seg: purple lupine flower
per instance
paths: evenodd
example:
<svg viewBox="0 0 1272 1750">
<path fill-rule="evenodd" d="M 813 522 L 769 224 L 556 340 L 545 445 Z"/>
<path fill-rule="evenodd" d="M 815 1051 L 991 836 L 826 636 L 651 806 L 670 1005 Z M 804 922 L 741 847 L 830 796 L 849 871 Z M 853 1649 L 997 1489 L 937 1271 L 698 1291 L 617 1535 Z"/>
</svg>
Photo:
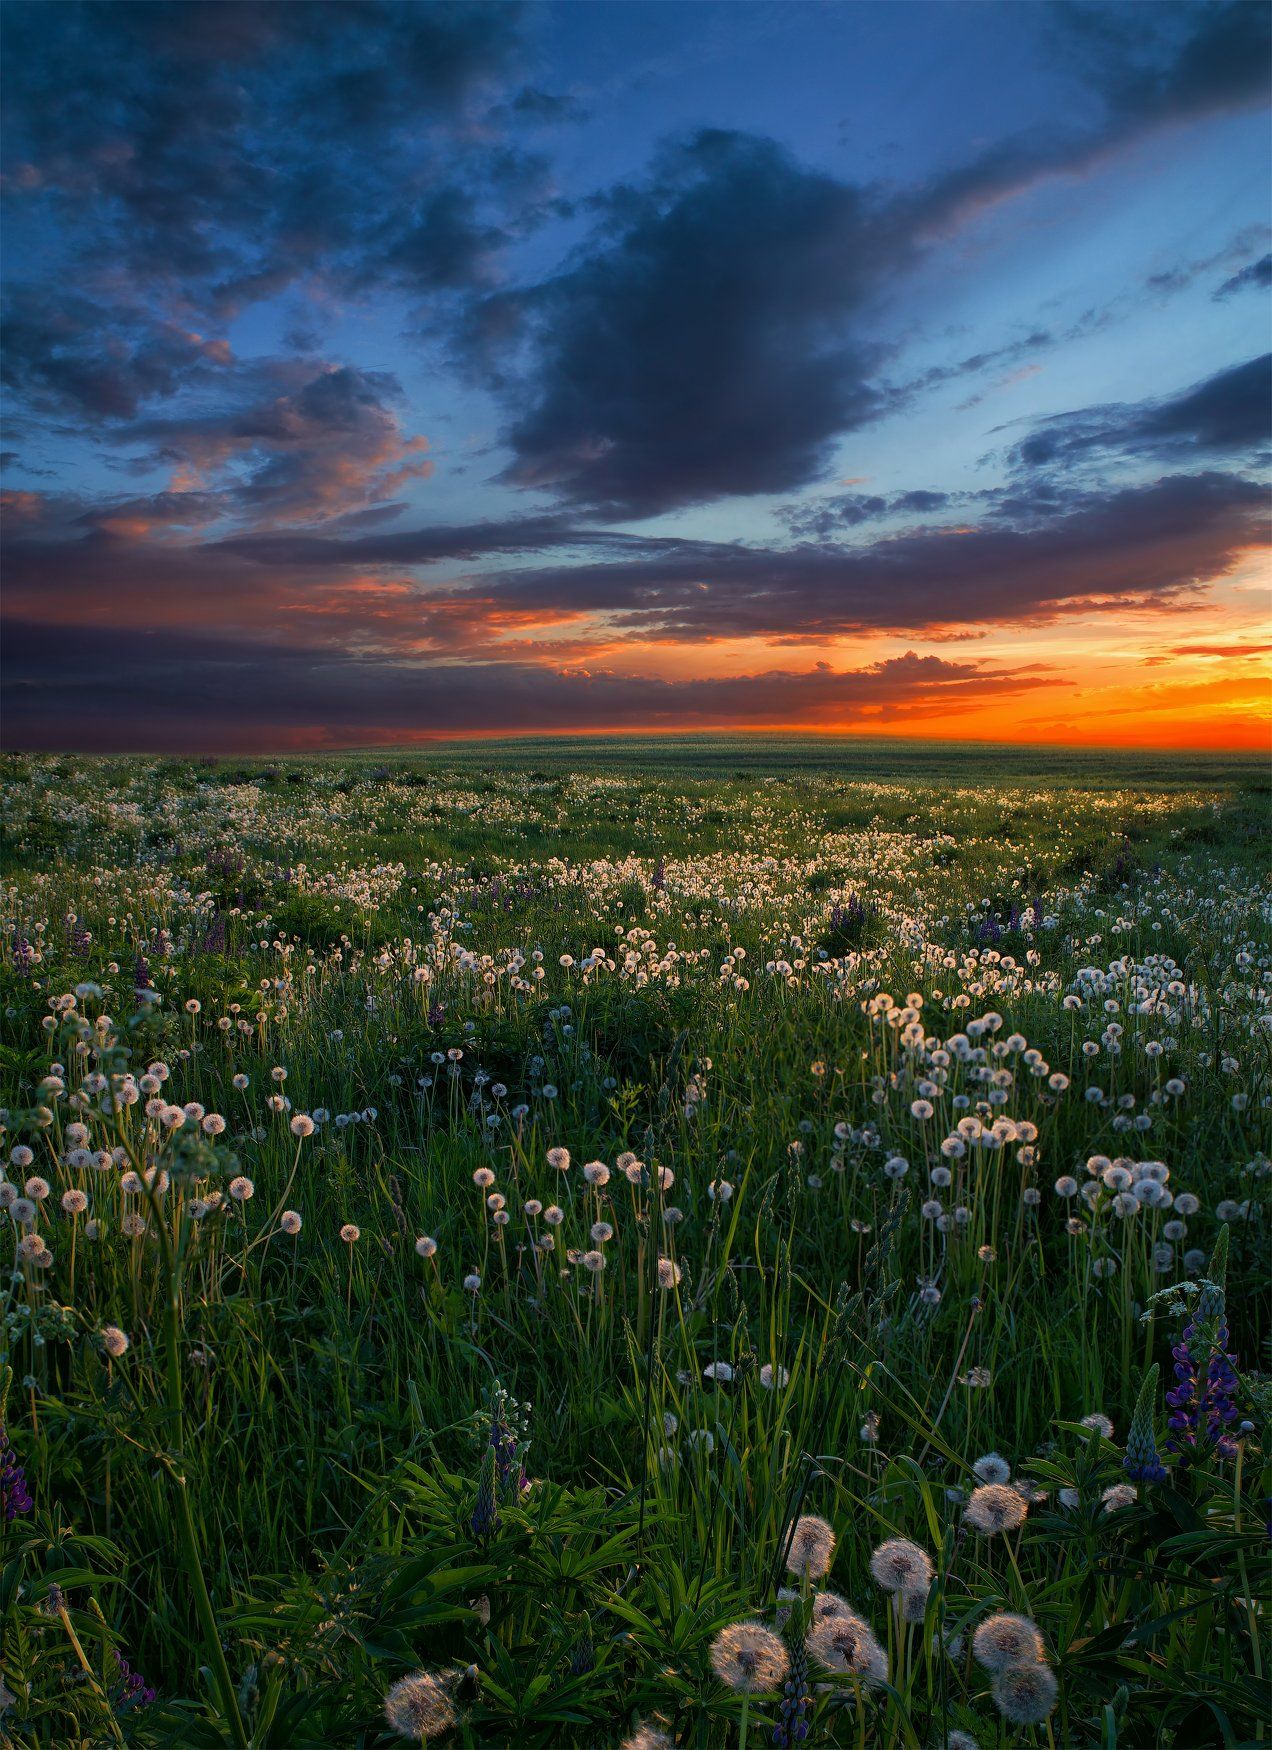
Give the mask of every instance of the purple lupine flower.
<svg viewBox="0 0 1272 1750">
<path fill-rule="evenodd" d="M 0 1422 L 0 1509 L 6 1522 L 30 1512 L 34 1506 L 27 1487 L 24 1470 L 13 1448 L 4 1425 Z"/>
<path fill-rule="evenodd" d="M 498 1526 L 499 1518 L 496 1489 L 497 1460 L 493 1443 L 487 1447 L 484 1455 L 479 1479 L 476 1505 L 470 1520 L 470 1525 L 474 1535 L 480 1540 L 487 1538 Z"/>
<path fill-rule="evenodd" d="M 1179 1343 L 1172 1350 L 1177 1385 L 1165 1395 L 1172 1412 L 1168 1424 L 1173 1433 L 1168 1448 L 1180 1454 L 1187 1464 L 1211 1447 L 1222 1458 L 1236 1455 L 1236 1442 L 1227 1429 L 1237 1419 L 1235 1357 L 1227 1352 L 1228 1328 L 1221 1312 L 1218 1323 L 1193 1319 L 1185 1326 Z"/>
<path fill-rule="evenodd" d="M 91 940 L 90 935 L 79 916 L 67 921 L 67 937 L 69 952 L 78 958 L 85 960 L 88 956 Z"/>
<path fill-rule="evenodd" d="M 978 943 L 990 945 L 998 943 L 1001 939 L 1002 931 L 997 919 L 991 914 L 987 913 L 981 922 L 976 934 L 976 939 Z"/>
<path fill-rule="evenodd" d="M 149 964 L 142 950 L 138 949 L 134 969 L 134 990 L 139 994 L 145 990 L 153 988 Z"/>
<path fill-rule="evenodd" d="M 15 932 L 12 943 L 12 956 L 14 967 L 21 973 L 27 973 L 34 961 L 34 952 L 28 939 L 20 933 Z"/>
<path fill-rule="evenodd" d="M 114 1712 L 118 1714 L 149 1705 L 156 1699 L 156 1690 L 147 1684 L 141 1674 L 134 1671 L 126 1658 L 115 1649 L 116 1681 L 112 1691 L 112 1704 Z"/>
<path fill-rule="evenodd" d="M 666 886 L 666 870 L 665 859 L 660 856 L 651 878 L 651 887 L 657 891 L 663 891 Z"/>
<path fill-rule="evenodd" d="M 219 912 L 214 915 L 202 945 L 202 952 L 209 954 L 223 954 L 226 948 L 227 938 L 227 929 L 225 915 Z"/>
<path fill-rule="evenodd" d="M 783 1750 L 806 1739 L 810 1730 L 808 1717 L 813 1700 L 809 1676 L 807 1644 L 803 1634 L 792 1635 L 788 1632 L 787 1641 L 790 1657 L 789 1673 L 783 1689 L 783 1697 L 779 1707 L 778 1722 L 772 1733 L 772 1743 Z"/>
<path fill-rule="evenodd" d="M 429 1007 L 427 1017 L 427 1023 L 430 1028 L 436 1028 L 442 1025 L 445 1018 L 446 1010 L 445 1005 L 439 1002 L 434 1002 Z"/>
</svg>

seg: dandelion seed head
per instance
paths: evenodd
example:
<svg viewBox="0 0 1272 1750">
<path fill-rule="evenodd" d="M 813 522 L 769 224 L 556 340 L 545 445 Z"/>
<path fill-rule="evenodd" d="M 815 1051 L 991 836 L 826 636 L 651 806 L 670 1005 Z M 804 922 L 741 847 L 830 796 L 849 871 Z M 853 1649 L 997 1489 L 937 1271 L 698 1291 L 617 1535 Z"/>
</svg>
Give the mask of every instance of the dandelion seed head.
<svg viewBox="0 0 1272 1750">
<path fill-rule="evenodd" d="M 777 1689 L 789 1671 L 789 1655 L 781 1637 L 759 1622 L 747 1621 L 730 1625 L 720 1630 L 711 1644 L 710 1661 L 717 1678 L 727 1687 L 735 1691 L 748 1693 Z"/>
<path fill-rule="evenodd" d="M 877 1583 L 886 1591 L 895 1593 L 921 1588 L 925 1594 L 934 1574 L 934 1565 L 929 1555 L 919 1545 L 905 1538 L 895 1538 L 884 1541 L 873 1553 L 870 1559 L 871 1572 Z"/>
<path fill-rule="evenodd" d="M 1041 1663 L 1019 1663 L 1002 1668 L 994 1676 L 992 1690 L 993 1701 L 1007 1720 L 1016 1725 L 1033 1725 L 1042 1723 L 1055 1708 L 1058 1690 L 1056 1678 L 1048 1666 Z"/>
<path fill-rule="evenodd" d="M 999 1484 L 986 1484 L 974 1490 L 965 1510 L 965 1519 L 978 1533 L 989 1536 L 1016 1529 L 1023 1523 L 1027 1513 L 1027 1506 L 1023 1498 L 1015 1489 Z"/>
<path fill-rule="evenodd" d="M 1036 1625 L 1027 1618 L 1007 1613 L 998 1613 L 989 1617 L 979 1625 L 973 1636 L 972 1649 L 976 1661 L 992 1673 L 1013 1664 L 1042 1661 L 1044 1654 L 1042 1638 Z"/>
<path fill-rule="evenodd" d="M 797 1519 L 790 1537 L 786 1557 L 786 1565 L 789 1572 L 808 1579 L 819 1579 L 829 1572 L 833 1559 L 836 1540 L 834 1531 L 828 1521 L 816 1515 L 804 1515 Z"/>
<path fill-rule="evenodd" d="M 384 1716 L 390 1728 L 404 1738 L 416 1741 L 439 1736 L 455 1724 L 456 1718 L 447 1683 L 433 1674 L 421 1671 L 402 1678 L 392 1686 L 385 1697 Z"/>
</svg>

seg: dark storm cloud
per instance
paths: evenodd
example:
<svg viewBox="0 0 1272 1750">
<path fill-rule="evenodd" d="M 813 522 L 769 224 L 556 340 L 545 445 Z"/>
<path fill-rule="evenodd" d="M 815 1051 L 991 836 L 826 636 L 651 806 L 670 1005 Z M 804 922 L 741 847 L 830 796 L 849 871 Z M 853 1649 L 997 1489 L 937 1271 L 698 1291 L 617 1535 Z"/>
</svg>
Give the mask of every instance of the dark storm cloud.
<svg viewBox="0 0 1272 1750">
<path fill-rule="evenodd" d="M 1249 264 L 1230 277 L 1217 288 L 1213 295 L 1216 300 L 1223 300 L 1245 289 L 1265 290 L 1272 286 L 1272 253 L 1267 253 L 1257 260 Z"/>
<path fill-rule="evenodd" d="M 873 361 L 845 330 L 897 250 L 857 189 L 799 165 L 770 140 L 706 130 L 663 157 L 649 183 L 610 192 L 590 248 L 567 270 L 523 295 L 515 312 L 536 356 L 530 377 L 514 391 L 530 403 L 513 419 L 508 436 L 516 458 L 508 477 L 613 514 L 645 514 L 730 494 L 795 487 L 820 470 L 834 435 L 871 417 L 880 397 L 866 382 Z"/>
<path fill-rule="evenodd" d="M 1131 405 L 1110 405 L 1055 415 L 1041 422 L 1014 450 L 1013 459 L 1021 468 L 1036 469 L 1068 464 L 1094 455 L 1125 451 L 1140 455 L 1167 455 L 1180 458 L 1254 451 L 1272 442 L 1272 354 L 1266 354 L 1221 372 L 1174 397 Z"/>
<path fill-rule="evenodd" d="M 857 670 L 837 671 L 822 663 L 810 670 L 680 680 L 623 673 L 552 669 L 523 662 L 471 663 L 461 666 L 361 660 L 349 655 L 252 642 L 242 637 L 208 637 L 179 654 L 163 633 L 70 628 L 22 621 L 10 626 L 1 657 L 10 677 L 5 741 L 11 746 L 61 746 L 69 728 L 58 704 L 70 691 L 81 701 L 74 732 L 101 749 L 258 749 L 320 739 L 330 746 L 495 730 L 642 729 L 730 724 L 832 726 L 892 722 L 975 707 L 991 696 L 1016 694 L 1058 684 L 1044 672 L 907 654 Z"/>
</svg>

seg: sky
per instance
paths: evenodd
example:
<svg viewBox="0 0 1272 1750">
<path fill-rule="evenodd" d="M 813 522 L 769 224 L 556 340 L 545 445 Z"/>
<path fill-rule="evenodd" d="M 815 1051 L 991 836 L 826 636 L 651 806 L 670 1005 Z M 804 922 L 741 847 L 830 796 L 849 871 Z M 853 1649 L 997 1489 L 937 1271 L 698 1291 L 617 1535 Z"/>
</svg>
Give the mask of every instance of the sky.
<svg viewBox="0 0 1272 1750">
<path fill-rule="evenodd" d="M 611 0 L 481 3 L 5 0 L 3 27 L 3 482 L 0 736 L 9 748 L 226 753 L 308 751 L 513 733 L 786 730 L 1038 743 L 1267 750 L 1272 703 L 1269 20 L 1265 0 L 975 0 Z"/>
</svg>

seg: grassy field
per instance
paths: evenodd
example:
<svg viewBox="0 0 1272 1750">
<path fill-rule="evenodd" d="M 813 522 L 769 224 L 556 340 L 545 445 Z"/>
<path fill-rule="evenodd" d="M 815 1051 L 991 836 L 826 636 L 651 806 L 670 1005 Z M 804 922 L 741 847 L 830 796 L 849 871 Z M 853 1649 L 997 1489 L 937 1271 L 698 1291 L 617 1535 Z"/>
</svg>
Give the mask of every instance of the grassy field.
<svg viewBox="0 0 1272 1750">
<path fill-rule="evenodd" d="M 0 1740 L 19 1745 L 666 1746 L 1235 1746 L 1267 1742 L 1268 1113 L 1272 1110 L 1272 918 L 1267 767 L 1229 758 L 796 738 L 479 742 L 319 759 L 175 761 L 8 756 L 0 766 L 5 822 L 2 991 L 6 1277 L 0 1475 Z"/>
</svg>

